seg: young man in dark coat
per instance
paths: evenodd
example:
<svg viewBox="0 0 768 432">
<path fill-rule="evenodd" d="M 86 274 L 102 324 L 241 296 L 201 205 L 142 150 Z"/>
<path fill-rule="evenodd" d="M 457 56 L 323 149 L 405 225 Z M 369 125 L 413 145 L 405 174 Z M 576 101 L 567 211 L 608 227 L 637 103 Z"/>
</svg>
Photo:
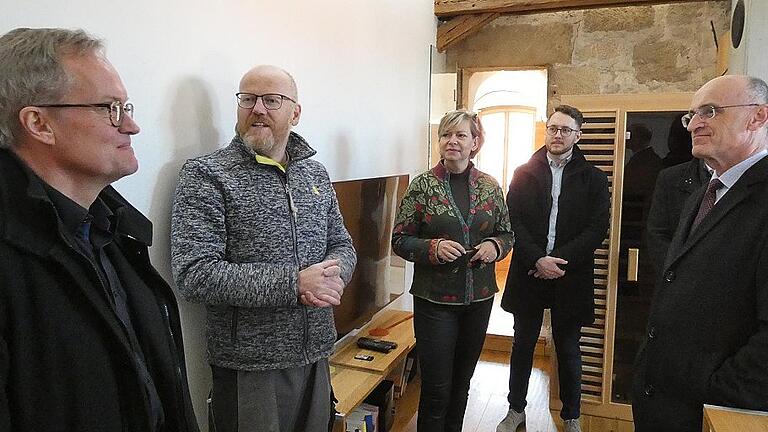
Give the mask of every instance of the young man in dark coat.
<svg viewBox="0 0 768 432">
<path fill-rule="evenodd" d="M 177 305 L 172 290 L 150 264 L 147 249 L 152 239 L 152 224 L 109 185 L 139 168 L 131 144 L 131 136 L 140 132 L 132 117 L 133 107 L 117 72 L 104 56 L 101 42 L 80 31 L 56 29 L 15 29 L 0 38 L 0 431 L 30 432 L 47 431 L 131 432 L 198 431 L 189 396 Z"/>
<path fill-rule="evenodd" d="M 534 154 L 530 161 L 515 171 L 507 198 L 512 228 L 517 237 L 502 303 L 504 309 L 514 314 L 514 340 L 510 369 L 509 413 L 497 428 L 498 432 L 514 431 L 525 419 L 524 410 L 535 345 L 540 332 L 544 309 L 551 309 L 554 340 L 558 358 L 560 385 L 560 396 L 563 406 L 561 413 L 567 432 L 579 431 L 581 379 L 580 328 L 594 321 L 594 297 L 593 284 L 594 252 L 605 237 L 609 222 L 609 195 L 606 175 L 588 162 L 575 144 L 580 138 L 583 115 L 575 108 L 561 104 L 547 121 L 545 146 Z"/>
<path fill-rule="evenodd" d="M 646 336 L 638 357 L 632 403 L 636 431 L 702 431 L 703 403 L 768 411 L 768 229 L 768 149 L 768 87 L 763 80 L 744 76 L 723 76 L 710 81 L 694 94 L 690 112 L 682 120 L 693 136 L 693 155 L 714 169 L 712 180 L 689 197 L 682 211 L 680 221 L 670 245 L 651 308 Z"/>
</svg>

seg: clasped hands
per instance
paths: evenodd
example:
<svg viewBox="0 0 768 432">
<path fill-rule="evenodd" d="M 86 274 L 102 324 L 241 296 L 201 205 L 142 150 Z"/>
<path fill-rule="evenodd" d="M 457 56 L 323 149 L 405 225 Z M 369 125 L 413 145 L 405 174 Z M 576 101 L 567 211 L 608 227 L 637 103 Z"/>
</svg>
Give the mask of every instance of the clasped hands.
<svg viewBox="0 0 768 432">
<path fill-rule="evenodd" d="M 561 269 L 558 265 L 563 265 L 569 263 L 564 259 L 552 256 L 545 256 L 538 259 L 535 264 L 535 269 L 528 270 L 528 275 L 541 279 L 556 279 L 565 275 L 565 270 Z"/>
<path fill-rule="evenodd" d="M 299 299 L 301 303 L 308 306 L 321 307 L 328 307 L 340 305 L 344 287 L 344 283 L 340 276 L 341 270 L 338 259 L 333 259 L 320 262 L 312 265 L 300 271 L 298 275 L 298 289 Z"/>
<path fill-rule="evenodd" d="M 437 247 L 437 255 L 438 259 L 444 262 L 452 262 L 467 253 L 467 251 L 460 243 L 450 240 L 439 240 Z M 478 251 L 470 258 L 470 262 L 481 261 L 487 263 L 495 261 L 498 256 L 496 247 L 491 240 L 485 240 L 474 248 Z"/>
</svg>

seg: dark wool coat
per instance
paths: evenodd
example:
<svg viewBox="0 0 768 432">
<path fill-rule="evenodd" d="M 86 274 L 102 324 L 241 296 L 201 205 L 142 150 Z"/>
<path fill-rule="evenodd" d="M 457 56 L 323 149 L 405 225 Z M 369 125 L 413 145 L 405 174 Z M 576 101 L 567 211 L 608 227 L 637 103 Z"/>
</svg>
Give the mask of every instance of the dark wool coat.
<svg viewBox="0 0 768 432">
<path fill-rule="evenodd" d="M 132 360 L 133 353 L 127 336 L 109 303 L 109 299 L 92 264 L 65 241 L 61 231 L 63 226 L 39 178 L 33 174 L 8 150 L 0 150 L 0 431 L 28 432 L 65 431 L 141 432 L 150 430 L 148 397 Z M 164 409 L 166 431 L 198 431 L 189 397 L 177 304 L 170 288 L 150 264 L 147 249 L 152 237 L 152 224 L 108 186 L 99 196 L 118 218 L 114 241 L 106 249 L 125 289 L 135 331 Z"/>
<path fill-rule="evenodd" d="M 586 161 L 578 147 L 574 145 L 572 158 L 564 168 L 556 227 L 556 236 L 554 248 L 550 255 L 568 260 L 568 264 L 561 267 L 567 272 L 563 277 L 552 280 L 538 279 L 527 273 L 534 268 L 536 261 L 546 255 L 547 238 L 552 200 L 551 196 L 552 176 L 544 147 L 537 151 L 526 164 L 517 168 L 510 184 L 507 200 L 512 228 L 516 235 L 516 240 L 505 290 L 501 305 L 506 311 L 519 314 L 551 307 L 553 316 L 576 319 L 586 324 L 594 321 L 594 252 L 605 238 L 609 222 L 609 196 L 606 174 Z M 554 299 L 550 305 L 548 298 Z"/>
<path fill-rule="evenodd" d="M 661 272 L 670 242 L 679 222 L 683 206 L 688 197 L 702 185 L 707 183 L 711 176 L 703 162 L 697 159 L 692 159 L 691 161 L 667 168 L 661 171 L 657 178 L 652 201 L 646 225 L 649 254 L 653 259 L 657 277 Z"/>
<path fill-rule="evenodd" d="M 768 156 L 751 167 L 717 203 L 692 234 L 688 234 L 706 188 L 702 187 L 687 200 L 667 255 L 662 276 L 658 281 L 649 319 L 646 338 L 639 353 L 633 396 L 633 411 L 637 431 L 701 431 L 703 403 L 768 411 L 768 228 Z"/>
</svg>

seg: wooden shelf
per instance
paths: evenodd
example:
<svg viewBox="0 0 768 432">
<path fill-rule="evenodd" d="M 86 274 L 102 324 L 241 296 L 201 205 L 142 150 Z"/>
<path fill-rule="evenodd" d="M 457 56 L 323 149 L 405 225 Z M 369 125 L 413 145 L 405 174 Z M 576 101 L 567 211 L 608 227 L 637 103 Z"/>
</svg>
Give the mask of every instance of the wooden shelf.
<svg viewBox="0 0 768 432">
<path fill-rule="evenodd" d="M 415 339 L 412 320 L 407 320 L 390 329 L 390 334 L 383 337 L 368 336 L 368 330 L 374 328 L 385 328 L 408 316 L 410 312 L 394 310 L 384 310 L 381 315 L 360 331 L 359 336 L 366 336 L 396 342 L 399 346 L 388 353 L 383 353 L 360 348 L 355 344 L 356 338 L 331 357 L 330 361 L 332 365 L 342 366 L 377 372 L 385 375 L 400 361 L 408 354 L 415 344 Z M 366 354 L 374 357 L 373 361 L 358 360 L 353 357 L 358 354 Z"/>
<path fill-rule="evenodd" d="M 415 345 L 415 339 L 412 320 L 407 319 L 389 330 L 389 335 L 382 337 L 372 337 L 396 342 L 399 346 L 388 353 L 382 353 L 359 348 L 356 344 L 357 338 L 353 338 L 348 344 L 342 347 L 330 357 L 331 369 L 331 380 L 335 395 L 338 400 L 336 408 L 339 413 L 333 431 L 345 431 L 344 417 L 357 406 L 361 404 L 370 393 L 386 378 L 390 371 L 403 361 Z M 360 331 L 359 336 L 369 336 L 368 330 L 375 328 L 386 328 L 408 317 L 413 313 L 396 310 L 385 310 Z M 365 354 L 375 356 L 372 361 L 353 359 L 356 354 Z"/>
</svg>

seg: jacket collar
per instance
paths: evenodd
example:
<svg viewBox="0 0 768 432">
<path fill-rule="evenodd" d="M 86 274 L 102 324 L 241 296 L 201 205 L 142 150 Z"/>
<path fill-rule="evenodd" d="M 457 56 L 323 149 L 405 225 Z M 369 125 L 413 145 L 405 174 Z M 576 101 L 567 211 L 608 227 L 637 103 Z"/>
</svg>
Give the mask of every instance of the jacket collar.
<svg viewBox="0 0 768 432">
<path fill-rule="evenodd" d="M 65 229 L 45 189 L 43 181 L 36 175 L 10 150 L 0 149 L 0 192 L 0 238 L 19 247 L 44 256 L 61 238 L 61 232 Z M 126 236 L 148 247 L 152 242 L 152 223 L 132 206 L 111 186 L 107 186 L 98 196 L 116 217 L 115 234 Z"/>
<path fill-rule="evenodd" d="M 668 255 L 665 264 L 665 270 L 689 250 L 711 230 L 736 206 L 755 192 L 753 186 L 760 183 L 768 182 L 768 155 L 749 168 L 719 201 L 697 227 L 695 231 L 691 233 L 690 228 L 706 189 L 706 183 L 690 198 L 686 201 L 686 205 L 682 212 L 685 218 L 680 220 L 681 225 L 676 232 L 670 244 Z"/>
<path fill-rule="evenodd" d="M 312 157 L 317 153 L 307 142 L 305 139 L 295 132 L 291 131 L 289 134 L 288 142 L 286 148 L 290 161 L 294 162 Z M 254 157 L 256 153 L 244 143 L 240 136 L 236 135 L 231 141 L 230 145 L 234 146 L 245 156 L 250 158 Z"/>
<path fill-rule="evenodd" d="M 521 171 L 526 171 L 543 183 L 551 186 L 551 173 L 548 160 L 546 147 L 543 146 L 534 153 L 528 163 L 520 167 Z M 578 146 L 574 145 L 572 154 L 569 162 L 564 166 L 563 176 L 568 176 L 587 168 L 591 165 L 588 164 L 584 155 Z"/>
<path fill-rule="evenodd" d="M 439 180 L 443 181 L 449 178 L 451 174 L 444 165 L 443 160 L 441 160 L 430 170 Z M 469 170 L 469 181 L 470 185 L 475 184 L 480 174 L 480 171 L 476 169 L 472 161 L 469 161 L 469 164 L 467 168 Z"/>
</svg>

